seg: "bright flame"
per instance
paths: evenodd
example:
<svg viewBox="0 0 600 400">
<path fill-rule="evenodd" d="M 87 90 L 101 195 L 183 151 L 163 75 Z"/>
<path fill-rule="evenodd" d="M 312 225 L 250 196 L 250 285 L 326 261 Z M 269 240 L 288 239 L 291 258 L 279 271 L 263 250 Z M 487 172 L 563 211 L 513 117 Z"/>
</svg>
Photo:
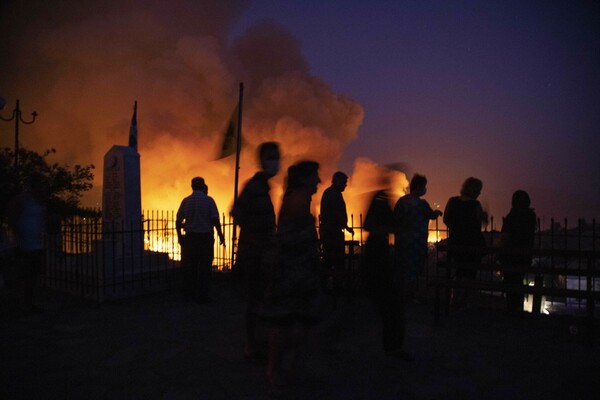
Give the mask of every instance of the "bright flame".
<svg viewBox="0 0 600 400">
<path fill-rule="evenodd" d="M 146 250 L 162 253 L 166 253 L 170 259 L 177 261 L 181 261 L 181 253 L 179 250 L 179 245 L 176 240 L 168 238 L 161 237 L 155 232 L 145 235 L 144 245 Z"/>
<path fill-rule="evenodd" d="M 429 229 L 428 240 L 427 238 L 428 243 L 437 243 L 447 238 L 447 232 L 448 231 L 435 229 L 435 225 L 432 229 L 431 226 L 433 224 L 435 224 L 435 222 L 430 222 L 430 231 Z"/>
</svg>

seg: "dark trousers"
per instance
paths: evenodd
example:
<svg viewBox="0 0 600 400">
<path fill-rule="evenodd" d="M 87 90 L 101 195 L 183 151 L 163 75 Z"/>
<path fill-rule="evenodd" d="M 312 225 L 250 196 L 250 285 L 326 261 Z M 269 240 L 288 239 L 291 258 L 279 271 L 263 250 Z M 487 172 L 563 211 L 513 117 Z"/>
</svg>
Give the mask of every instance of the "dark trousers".
<svg viewBox="0 0 600 400">
<path fill-rule="evenodd" d="M 324 269 L 323 274 L 325 290 L 326 289 L 332 289 L 335 295 L 340 291 L 344 273 L 345 259 L 345 240 L 344 233 L 341 229 L 331 230 L 322 229 L 320 233 L 320 237 L 323 249 L 323 263 Z M 328 287 L 327 279 L 331 276 L 333 280 L 331 288 Z"/>
<path fill-rule="evenodd" d="M 524 296 L 522 292 L 507 290 L 506 295 L 507 311 L 512 312 L 518 312 L 523 311 L 523 306 Z M 520 273 L 511 272 L 509 273 L 504 273 L 504 282 L 508 285 L 523 285 L 524 274 Z"/>
<path fill-rule="evenodd" d="M 405 316 L 405 299 L 403 283 L 393 283 L 388 280 L 388 282 L 382 282 L 381 286 L 383 290 L 378 300 L 378 304 L 382 320 L 382 340 L 383 348 L 385 353 L 394 353 L 402 350 L 404 344 L 406 327 Z"/>
<path fill-rule="evenodd" d="M 383 235 L 370 234 L 365 246 L 365 264 L 368 292 L 373 299 L 380 314 L 382 322 L 382 341 L 383 349 L 386 354 L 392 354 L 403 350 L 406 329 L 405 314 L 405 286 L 403 274 L 397 271 L 398 267 L 393 265 L 387 234 Z"/>
<path fill-rule="evenodd" d="M 198 233 L 188 232 L 183 239 L 182 248 L 183 288 L 184 295 L 187 300 L 205 301 L 208 300 L 212 270 L 212 263 L 214 255 L 214 238 L 212 233 Z"/>
</svg>

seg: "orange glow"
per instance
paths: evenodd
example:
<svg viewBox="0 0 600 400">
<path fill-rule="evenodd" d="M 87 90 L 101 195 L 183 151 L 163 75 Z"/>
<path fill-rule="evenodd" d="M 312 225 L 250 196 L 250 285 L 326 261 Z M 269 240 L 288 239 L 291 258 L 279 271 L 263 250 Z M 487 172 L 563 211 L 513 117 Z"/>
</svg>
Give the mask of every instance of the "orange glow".
<svg viewBox="0 0 600 400">
<path fill-rule="evenodd" d="M 145 235 L 144 246 L 145 250 L 162 253 L 167 253 L 169 258 L 173 260 L 180 261 L 181 259 L 181 254 L 179 250 L 179 246 L 175 237 L 175 240 L 168 238 L 160 237 L 154 231 L 148 235 Z"/>
<path fill-rule="evenodd" d="M 434 226 L 435 222 L 430 222 L 429 232 L 428 239 L 428 243 L 436 243 L 447 238 L 447 232 L 444 230 L 436 230 Z"/>
<path fill-rule="evenodd" d="M 383 167 L 368 159 L 360 159 L 356 162 L 344 194 L 347 207 L 349 225 L 356 228 L 353 235 L 345 231 L 345 240 L 364 241 L 368 238 L 368 232 L 363 231 L 361 236 L 359 229 L 362 225 L 370 200 L 375 192 L 383 188 L 378 179 Z M 226 159 L 210 162 L 202 169 L 205 173 L 196 174 L 204 177 L 209 187 L 209 194 L 215 201 L 221 215 L 221 222 L 229 222 L 229 214 L 233 201 L 233 156 Z M 161 176 L 147 171 L 143 176 L 142 188 L 144 204 L 156 210 L 169 210 L 175 213 L 182 199 L 191 193 L 189 180 L 196 175 L 190 174 L 189 179 L 175 179 L 171 184 L 173 190 L 169 192 L 160 189 L 164 186 Z M 148 250 L 168 253 L 170 258 L 180 261 L 180 253 L 177 238 L 158 237 L 151 232 L 146 237 L 146 246 Z M 390 207 L 407 191 L 408 181 L 404 173 L 394 170 L 390 184 Z M 279 209 L 283 193 L 284 169 L 271 181 L 271 196 L 276 210 Z M 320 200 L 323 192 L 330 184 L 330 177 L 320 172 L 322 182 L 312 200 L 313 215 L 318 216 L 320 211 Z M 431 221 L 429 225 L 430 232 L 427 242 L 434 243 L 445 238 L 445 231 L 436 231 L 435 221 Z M 246 181 L 257 171 L 257 167 L 248 167 L 241 170 L 239 189 L 240 193 Z M 231 229 L 224 229 L 227 246 L 224 250 L 220 246 L 215 254 L 223 253 L 222 257 L 226 258 L 231 244 Z M 153 165 L 160 161 L 151 156 L 142 159 Z"/>
</svg>

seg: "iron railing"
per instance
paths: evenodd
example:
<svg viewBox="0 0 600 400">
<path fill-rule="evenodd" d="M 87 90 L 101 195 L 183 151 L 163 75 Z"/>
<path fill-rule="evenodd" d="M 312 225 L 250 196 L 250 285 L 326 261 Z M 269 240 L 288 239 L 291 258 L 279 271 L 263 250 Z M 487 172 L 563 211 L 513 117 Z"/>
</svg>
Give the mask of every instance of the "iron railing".
<svg viewBox="0 0 600 400">
<path fill-rule="evenodd" d="M 72 218 L 62 221 L 60 232 L 48 236 L 48 250 L 46 282 L 52 288 L 66 291 L 101 302 L 110 299 L 131 296 L 145 292 L 178 287 L 181 255 L 175 228 L 175 214 L 171 211 L 145 211 L 140 226 L 103 225 L 101 218 Z M 553 218 L 547 228 L 538 219 L 535 246 L 540 249 L 573 250 L 597 252 L 600 242 L 596 220 L 588 223 L 583 220 L 572 226 L 564 219 L 560 225 Z M 346 234 L 346 272 L 348 280 L 355 282 L 359 279 L 364 245 L 369 234 L 362 227 L 363 217 L 351 215 L 349 219 L 355 235 Z M 437 219 L 430 224 L 428 260 L 421 280 L 424 289 L 429 278 L 447 273 L 437 268 L 438 262 L 445 259 L 446 253 L 440 250 L 448 235 L 445 227 Z M 221 223 L 226 239 L 225 248 L 216 241 L 213 269 L 216 273 L 226 274 L 232 272 L 236 246 L 230 242 L 233 235 L 233 223 L 231 218 L 222 214 Z M 587 268 L 586 261 L 581 258 L 549 255 L 534 258 L 534 264 L 559 268 Z M 546 274 L 544 284 L 560 287 L 586 287 L 589 283 L 580 274 L 576 277 Z M 489 245 L 493 246 L 500 238 L 500 231 L 492 217 L 484 235 Z M 500 276 L 491 269 L 478 274 L 477 279 L 486 280 L 500 280 Z M 482 261 L 489 263 L 498 262 L 492 256 Z M 593 280 L 592 284 L 596 291 L 600 283 Z M 535 280 L 536 276 L 527 276 L 528 282 Z"/>
</svg>

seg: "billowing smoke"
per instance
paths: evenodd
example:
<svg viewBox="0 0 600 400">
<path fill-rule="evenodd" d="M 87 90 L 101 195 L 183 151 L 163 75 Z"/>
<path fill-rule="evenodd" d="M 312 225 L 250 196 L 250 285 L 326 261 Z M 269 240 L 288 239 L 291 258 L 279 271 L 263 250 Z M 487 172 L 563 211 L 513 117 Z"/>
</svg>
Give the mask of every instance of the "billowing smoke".
<svg viewBox="0 0 600 400">
<path fill-rule="evenodd" d="M 189 180 L 197 174 L 205 178 L 222 211 L 227 211 L 233 195 L 234 157 L 215 161 L 225 126 L 237 102 L 239 81 L 245 82 L 243 117 L 244 144 L 241 161 L 241 183 L 256 171 L 255 147 L 264 140 L 276 140 L 282 144 L 284 167 L 300 159 L 313 159 L 320 162 L 323 182 L 327 183 L 346 144 L 355 138 L 363 117 L 362 107 L 351 99 L 334 93 L 326 83 L 311 74 L 298 41 L 280 25 L 269 21 L 260 22 L 235 38 L 229 38 L 232 28 L 246 6 L 246 1 L 120 1 L 47 2 L 18 2 L 4 6 L 0 23 L 6 48 L 0 49 L 11 56 L 2 61 L 1 94 L 10 101 L 19 97 L 24 114 L 36 110 L 40 115 L 35 123 L 22 129 L 21 142 L 24 147 L 40 151 L 50 147 L 57 148 L 57 161 L 70 164 L 96 164 L 95 189 L 84 198 L 84 205 L 99 206 L 102 181 L 102 162 L 104 154 L 115 144 L 126 145 L 134 101 L 138 100 L 139 151 L 141 155 L 143 209 L 176 209 L 182 197 L 190 191 Z M 2 145 L 11 147 L 10 135 L 2 134 Z M 282 180 L 280 176 L 276 183 L 279 192 Z"/>
<path fill-rule="evenodd" d="M 397 169 L 393 166 L 383 166 L 378 164 L 367 158 L 358 158 L 355 162 L 349 185 L 344 194 L 344 197 L 348 205 L 349 212 L 355 214 L 355 223 L 358 224 L 361 212 L 364 216 L 375 193 L 379 190 L 386 189 L 390 197 L 390 205 L 393 206 L 399 197 L 407 193 L 408 187 L 408 181 L 405 173 Z"/>
</svg>

